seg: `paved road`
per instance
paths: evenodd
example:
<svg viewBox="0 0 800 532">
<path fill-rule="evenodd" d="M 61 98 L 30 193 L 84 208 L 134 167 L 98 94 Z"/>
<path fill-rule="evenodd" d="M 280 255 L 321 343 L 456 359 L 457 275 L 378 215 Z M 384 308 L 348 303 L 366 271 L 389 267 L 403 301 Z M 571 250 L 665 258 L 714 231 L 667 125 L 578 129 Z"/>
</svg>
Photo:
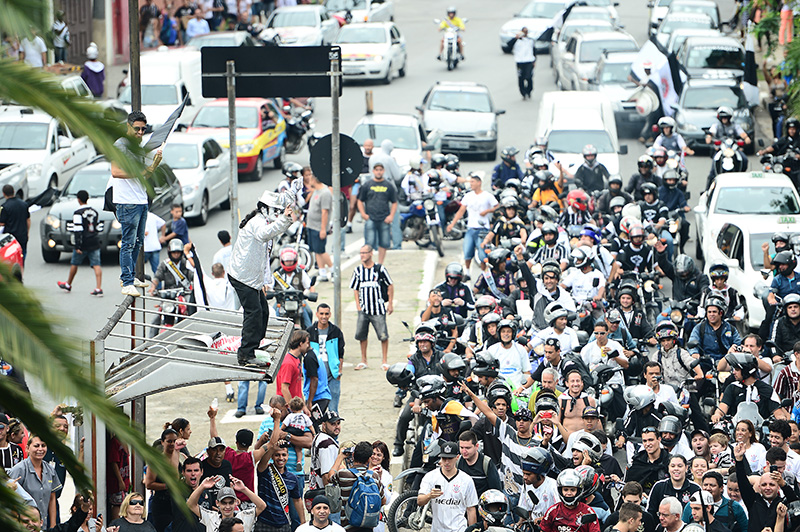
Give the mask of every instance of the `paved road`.
<svg viewBox="0 0 800 532">
<path fill-rule="evenodd" d="M 387 86 L 346 85 L 341 103 L 341 130 L 348 133 L 364 113 L 365 90 L 373 90 L 376 111 L 412 113 L 430 86 L 438 80 L 477 81 L 488 85 L 497 106 L 508 111 L 499 118 L 500 147 L 514 145 L 523 150 L 531 143 L 538 104 L 544 91 L 556 91 L 547 56 L 540 57 L 535 73 L 535 88 L 532 101 L 523 101 L 517 90 L 513 58 L 501 52 L 498 40 L 499 27 L 525 4 L 519 0 L 488 3 L 475 0 L 463 0 L 457 4 L 459 15 L 470 19 L 465 37 L 466 60 L 454 72 L 447 72 L 444 64 L 436 61 L 439 37 L 431 19 L 444 15 L 445 4 L 431 4 L 417 0 L 396 0 L 396 22 L 406 37 L 410 56 L 407 76 Z M 89 296 L 94 279 L 88 269 L 80 270 L 72 293 L 66 294 L 57 288 L 56 281 L 67 279 L 68 258 L 65 254 L 58 265 L 45 264 L 40 257 L 38 229 L 45 212 L 34 213 L 25 283 L 36 291 L 49 311 L 62 320 L 65 332 L 85 340 L 92 338 L 121 300 L 118 292 L 119 264 L 104 265 L 104 299 Z M 350 366 L 345 368 L 345 394 L 341 409 L 348 421 L 342 437 L 390 440 L 395 412 L 392 408 L 390 387 L 380 375 L 377 352 L 370 350 L 370 371 L 354 372 Z M 390 327 L 392 335 L 390 361 L 402 360 L 408 346 L 395 341 L 402 335 L 399 319 L 412 320 L 418 304 L 416 298 L 423 276 L 424 253 L 414 250 L 413 244 L 406 244 L 403 252 L 390 252 L 387 261 L 390 271 L 403 280 L 396 293 L 398 311 Z M 214 397 L 222 397 L 221 386 L 208 385 L 159 395 L 149 401 L 150 410 L 148 435 L 152 440 L 160 431 L 160 424 L 180 414 L 194 421 L 197 438 L 191 446 L 193 450 L 199 448 L 207 433 L 203 422 L 206 405 Z M 231 228 L 229 212 L 212 211 L 207 227 L 190 227 L 190 235 L 206 264 L 217 247 L 216 234 L 218 230 Z M 647 10 L 643 1 L 622 0 L 619 10 L 621 21 L 641 45 L 646 41 Z M 252 201 L 265 189 L 274 189 L 280 179 L 279 171 L 266 170 L 261 181 L 240 183 L 241 212 L 245 213 L 254 206 Z M 709 158 L 700 156 L 688 160 L 693 204 L 697 201 L 709 167 Z M 627 139 L 629 154 L 619 158 L 624 180 L 636 170 L 636 161 L 644 148 L 633 139 Z M 330 102 L 319 98 L 316 113 L 318 129 L 324 133 L 330 129 Z M 447 256 L 437 264 L 436 279 L 442 278 L 445 263 L 461 258 L 459 242 L 446 244 Z M 495 163 L 467 160 L 462 163 L 462 171 L 483 170 L 490 172 Z M 245 418 L 245 423 L 224 424 L 223 435 L 230 438 L 240 426 L 254 426 L 259 420 Z M 343 326 L 349 342 L 352 337 L 354 313 L 346 311 Z M 719 3 L 723 18 L 727 20 L 733 8 L 732 0 L 725 0 Z M 358 352 L 352 340 L 347 355 L 349 361 L 357 360 Z M 307 164 L 307 153 L 301 153 L 291 159 Z M 331 290 L 329 285 L 321 287 L 324 295 Z M 351 296 L 345 291 L 345 310 Z M 347 270 L 343 275 L 345 281 L 350 277 Z"/>
</svg>

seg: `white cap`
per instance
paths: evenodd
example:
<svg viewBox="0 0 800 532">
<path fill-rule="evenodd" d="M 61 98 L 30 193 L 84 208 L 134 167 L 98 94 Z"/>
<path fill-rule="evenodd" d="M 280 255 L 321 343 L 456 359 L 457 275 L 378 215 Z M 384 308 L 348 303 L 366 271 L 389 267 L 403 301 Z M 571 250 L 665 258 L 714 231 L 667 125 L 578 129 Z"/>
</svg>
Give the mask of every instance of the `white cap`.
<svg viewBox="0 0 800 532">
<path fill-rule="evenodd" d="M 91 42 L 87 48 L 86 53 L 87 58 L 91 60 L 95 60 L 98 58 L 99 54 L 99 50 L 96 44 L 97 43 Z"/>
<path fill-rule="evenodd" d="M 690 504 L 695 504 L 707 506 L 710 506 L 714 504 L 713 496 L 708 491 L 702 490 L 693 494 L 690 499 Z"/>
</svg>

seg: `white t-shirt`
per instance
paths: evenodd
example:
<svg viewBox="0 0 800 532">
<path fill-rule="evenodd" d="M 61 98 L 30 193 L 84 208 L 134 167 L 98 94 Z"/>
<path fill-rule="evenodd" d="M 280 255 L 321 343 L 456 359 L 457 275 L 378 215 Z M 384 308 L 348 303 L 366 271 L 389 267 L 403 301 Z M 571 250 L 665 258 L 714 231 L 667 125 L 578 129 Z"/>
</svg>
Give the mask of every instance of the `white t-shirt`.
<svg viewBox="0 0 800 532">
<path fill-rule="evenodd" d="M 615 351 L 619 353 L 618 357 L 611 358 L 602 352 L 600 347 L 596 341 L 591 342 L 585 345 L 581 352 L 581 358 L 592 372 L 599 364 L 606 364 L 613 368 L 621 368 L 621 365 L 616 361 L 621 358 L 627 359 L 623 353 L 623 346 L 614 340 L 609 339 L 605 347 L 609 353 Z M 608 383 L 624 385 L 624 380 L 621 372 L 616 372 L 608 381 Z"/>
<path fill-rule="evenodd" d="M 53 43 L 54 47 L 61 48 L 66 47 L 66 37 L 69 32 L 65 29 L 67 25 L 65 22 L 59 21 L 55 21 L 52 26 L 53 34 Z"/>
<path fill-rule="evenodd" d="M 528 354 L 524 347 L 516 342 L 512 342 L 511 347 L 507 349 L 503 347 L 502 343 L 498 342 L 489 348 L 489 352 L 495 356 L 499 362 L 500 367 L 499 372 L 499 376 L 504 379 L 507 379 L 516 384 L 524 383 L 531 372 L 531 366 Z"/>
<path fill-rule="evenodd" d="M 762 471 L 766 463 L 766 450 L 762 444 L 755 442 L 745 451 L 745 455 L 750 465 L 751 471 L 756 472 Z"/>
<path fill-rule="evenodd" d="M 228 271 L 231 255 L 233 249 L 233 245 L 223 247 L 215 253 L 212 260 L 212 264 L 217 263 L 221 263 L 227 274 Z"/>
<path fill-rule="evenodd" d="M 793 474 L 795 478 L 800 478 L 800 455 L 794 451 L 790 449 L 787 453 L 786 466 L 786 470 Z"/>
<path fill-rule="evenodd" d="M 519 498 L 519 506 L 529 512 L 532 519 L 537 519 L 543 517 L 547 510 L 552 506 L 560 501 L 556 480 L 546 476 L 544 481 L 537 489 L 526 483 Z M 528 491 L 533 491 L 539 501 L 535 506 L 528 495 Z"/>
<path fill-rule="evenodd" d="M 148 211 L 145 229 L 144 248 L 144 252 L 155 252 L 161 250 L 162 246 L 159 240 L 159 230 L 165 225 L 165 221 L 157 215 Z"/>
<path fill-rule="evenodd" d="M 147 193 L 145 187 L 136 179 L 132 178 L 126 179 L 116 178 L 112 178 L 113 194 L 113 201 L 116 205 L 125 204 L 134 204 L 139 205 L 148 203 Z M 130 155 L 128 148 L 126 137 L 122 137 L 113 144 L 124 153 Z"/>
<path fill-rule="evenodd" d="M 477 506 L 478 498 L 472 478 L 464 472 L 459 470 L 455 476 L 449 480 L 441 473 L 442 468 L 438 467 L 425 475 L 421 482 L 419 493 L 428 494 L 438 485 L 444 494 L 431 500 L 432 516 L 432 523 L 431 530 L 439 532 L 462 532 L 467 528 L 468 524 L 465 514 L 467 508 Z"/>
<path fill-rule="evenodd" d="M 553 327 L 548 327 L 536 333 L 536 335 L 531 340 L 530 346 L 535 347 L 543 343 L 549 338 L 557 338 L 560 343 L 560 349 L 562 353 L 567 353 L 572 351 L 574 347 L 580 346 L 575 330 L 567 326 L 561 334 L 557 333 Z"/>
<path fill-rule="evenodd" d="M 466 206 L 467 218 L 467 228 L 477 228 L 489 230 L 491 226 L 491 213 L 482 217 L 480 213 L 495 206 L 498 202 L 494 195 L 487 191 L 483 191 L 478 195 L 474 191 L 470 191 L 462 199 L 462 205 Z"/>
<path fill-rule="evenodd" d="M 662 404 L 667 402 L 671 402 L 677 405 L 680 404 L 678 400 L 677 396 L 673 387 L 662 383 L 659 387 L 659 391 L 656 394 L 656 407 Z"/>
<path fill-rule="evenodd" d="M 236 310 L 235 298 L 234 297 L 235 291 L 228 281 L 226 277 L 221 278 L 217 278 L 204 274 L 203 278 L 204 280 L 206 300 L 205 304 L 212 307 L 222 308 L 232 310 Z M 195 300 L 199 303 L 203 301 L 200 295 L 201 288 L 199 283 L 193 283 L 195 294 Z M 208 310 L 206 309 L 200 308 L 200 310 Z"/>
<path fill-rule="evenodd" d="M 217 510 L 209 510 L 201 506 L 199 507 L 201 514 L 200 521 L 206 528 L 206 532 L 218 532 L 222 516 Z M 257 516 L 255 506 L 251 504 L 250 507 L 235 513 L 234 517 L 242 519 L 245 532 L 252 532 L 254 529 L 255 520 Z"/>
<path fill-rule="evenodd" d="M 32 41 L 26 38 L 21 41 L 21 50 L 25 53 L 24 61 L 30 66 L 36 68 L 42 68 L 44 65 L 42 58 L 42 54 L 47 52 L 47 48 L 43 39 L 39 36 L 35 36 Z"/>
<path fill-rule="evenodd" d="M 321 528 L 314 526 L 310 521 L 300 525 L 296 530 L 296 532 L 344 532 L 345 529 L 339 525 L 330 521 L 327 527 Z"/>
<path fill-rule="evenodd" d="M 593 299 L 598 293 L 600 288 L 605 286 L 606 282 L 602 274 L 598 270 L 593 270 L 588 273 L 584 273 L 577 269 L 573 269 L 563 282 L 564 286 L 571 289 L 572 298 L 579 304 L 585 301 Z"/>
</svg>

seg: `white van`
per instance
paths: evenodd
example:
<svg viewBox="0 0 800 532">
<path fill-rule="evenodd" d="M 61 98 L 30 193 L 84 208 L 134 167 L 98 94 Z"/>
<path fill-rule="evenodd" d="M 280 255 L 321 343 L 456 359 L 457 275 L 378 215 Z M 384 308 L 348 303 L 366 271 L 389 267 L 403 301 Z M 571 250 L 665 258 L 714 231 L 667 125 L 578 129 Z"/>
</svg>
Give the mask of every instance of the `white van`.
<svg viewBox="0 0 800 532">
<path fill-rule="evenodd" d="M 590 91 L 573 91 L 567 92 L 554 91 L 544 93 L 539 108 L 535 137 L 544 137 L 548 139 L 547 150 L 553 154 L 555 159 L 567 165 L 573 173 L 583 161 L 582 150 L 585 145 L 591 144 L 597 148 L 599 162 L 605 165 L 611 175 L 619 174 L 619 154 L 627 154 L 627 145 L 620 146 L 618 138 L 612 103 L 604 93 Z"/>
<path fill-rule="evenodd" d="M 201 79 L 201 54 L 199 50 L 189 49 L 170 50 L 165 48 L 145 53 L 140 56 L 141 68 L 142 110 L 148 119 L 148 123 L 155 128 L 164 123 L 188 93 L 189 100 L 177 124 L 189 124 L 199 109 L 212 100 L 202 96 Z M 119 100 L 125 107 L 126 111 L 130 112 L 131 95 L 129 83 L 119 96 Z"/>
</svg>

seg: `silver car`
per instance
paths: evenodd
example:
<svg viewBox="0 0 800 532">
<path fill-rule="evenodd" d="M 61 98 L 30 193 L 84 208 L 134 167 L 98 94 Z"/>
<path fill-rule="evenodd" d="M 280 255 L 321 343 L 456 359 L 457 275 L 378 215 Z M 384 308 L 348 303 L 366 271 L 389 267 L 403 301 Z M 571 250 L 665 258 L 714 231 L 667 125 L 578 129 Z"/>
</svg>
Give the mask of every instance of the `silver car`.
<svg viewBox="0 0 800 532">
<path fill-rule="evenodd" d="M 589 79 L 592 75 L 601 56 L 605 52 L 629 51 L 634 52 L 639 50 L 639 46 L 631 35 L 621 30 L 610 32 L 598 32 L 586 34 L 580 31 L 576 32 L 569 40 L 558 67 L 559 72 L 558 81 L 559 88 L 569 90 L 587 90 Z"/>
<path fill-rule="evenodd" d="M 551 62 L 556 83 L 558 84 L 560 74 L 558 66 L 561 64 L 561 59 L 567 44 L 572 36 L 579 30 L 583 33 L 602 32 L 609 32 L 614 30 L 613 24 L 609 21 L 591 19 L 587 20 L 583 19 L 574 19 L 570 16 L 565 22 L 561 29 L 554 33 L 550 48 Z"/>
<path fill-rule="evenodd" d="M 325 0 L 324 5 L 329 15 L 338 15 L 349 22 L 388 22 L 394 20 L 394 6 L 392 0 Z"/>
<path fill-rule="evenodd" d="M 181 185 L 184 205 L 184 217 L 204 226 L 208 219 L 209 211 L 217 206 L 228 205 L 229 194 L 231 183 L 231 163 L 228 149 L 223 147 L 211 136 L 174 132 L 170 136 L 163 150 L 163 159 L 173 170 Z"/>
<path fill-rule="evenodd" d="M 501 48 L 504 52 L 509 53 L 508 43 L 519 33 L 523 27 L 527 27 L 529 31 L 529 36 L 534 39 L 538 38 L 541 33 L 551 26 L 553 18 L 564 8 L 567 2 L 563 0 L 533 0 L 524 6 L 522 10 L 513 16 L 515 17 L 502 25 L 499 36 Z M 536 53 L 542 53 L 547 51 L 547 42 L 535 41 Z"/>
<path fill-rule="evenodd" d="M 617 52 L 606 54 L 599 60 L 596 69 L 589 82 L 590 89 L 604 93 L 611 100 L 618 132 L 640 132 L 645 118 L 637 112 L 635 101 L 631 101 L 631 97 L 638 89 L 638 85 L 629 79 L 632 64 L 636 59 L 638 53 L 630 52 Z"/>
</svg>

